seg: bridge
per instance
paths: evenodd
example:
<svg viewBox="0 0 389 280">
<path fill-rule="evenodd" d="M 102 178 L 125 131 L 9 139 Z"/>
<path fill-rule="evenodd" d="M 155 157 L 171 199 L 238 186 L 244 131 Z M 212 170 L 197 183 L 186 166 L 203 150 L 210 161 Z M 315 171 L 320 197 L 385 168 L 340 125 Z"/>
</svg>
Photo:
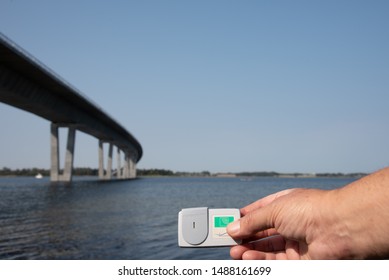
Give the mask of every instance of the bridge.
<svg viewBox="0 0 389 280">
<path fill-rule="evenodd" d="M 51 181 L 71 181 L 73 173 L 74 152 L 76 131 L 78 130 L 95 137 L 98 139 L 99 168 L 99 179 L 110 179 L 114 177 L 120 179 L 136 178 L 136 163 L 141 159 L 143 151 L 141 145 L 126 129 L 80 92 L 6 37 L 0 33 L 0 102 L 2 102 L 37 115 L 51 122 L 50 132 L 51 136 L 51 162 L 50 177 Z M 60 148 L 59 141 L 59 128 L 64 128 L 68 130 L 65 158 L 63 171 L 61 173 L 59 153 Z M 114 146 L 117 150 L 117 168 L 116 173 L 112 168 Z M 108 159 L 104 159 L 104 143 L 108 143 Z"/>
</svg>

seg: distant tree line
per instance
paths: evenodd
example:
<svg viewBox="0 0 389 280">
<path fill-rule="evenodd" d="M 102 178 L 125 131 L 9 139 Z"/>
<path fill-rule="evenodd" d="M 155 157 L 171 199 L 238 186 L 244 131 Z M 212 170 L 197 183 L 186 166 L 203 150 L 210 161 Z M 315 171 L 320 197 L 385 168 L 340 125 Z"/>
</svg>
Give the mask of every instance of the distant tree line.
<svg viewBox="0 0 389 280">
<path fill-rule="evenodd" d="M 40 174 L 44 176 L 50 176 L 50 170 L 48 169 L 34 168 L 12 169 L 11 169 L 7 167 L 3 167 L 0 171 L 0 176 L 35 176 L 38 174 Z M 78 176 L 97 176 L 98 174 L 98 169 L 92 168 L 88 168 L 81 167 L 77 168 L 73 168 L 73 175 Z"/>
<path fill-rule="evenodd" d="M 245 172 L 235 173 L 237 177 L 238 176 L 251 177 L 249 176 L 260 177 L 362 177 L 368 174 L 366 173 L 280 173 L 272 171 L 270 172 Z"/>
<path fill-rule="evenodd" d="M 367 173 L 318 173 L 314 174 L 302 173 L 280 173 L 272 171 L 245 172 L 231 173 L 212 173 L 208 171 L 194 172 L 175 172 L 171 170 L 161 169 L 137 169 L 137 176 L 180 176 L 184 177 L 193 176 L 207 177 L 212 176 L 220 176 L 233 175 L 239 177 L 361 177 L 367 175 Z"/>
<path fill-rule="evenodd" d="M 178 171 L 180 172 L 175 172 L 171 170 L 161 169 L 138 169 L 137 171 L 137 175 L 140 176 L 182 176 L 180 177 L 189 176 L 199 176 L 204 177 L 211 176 L 211 174 L 209 171 L 195 172 L 184 172 Z"/>
<path fill-rule="evenodd" d="M 261 171 L 259 172 L 244 172 L 236 173 L 235 172 L 236 176 L 249 177 L 253 176 L 254 177 L 276 177 L 280 175 L 280 173 L 275 172 L 271 172 Z"/>
<path fill-rule="evenodd" d="M 138 169 L 137 172 L 137 176 L 173 176 L 175 175 L 173 171 L 169 170 L 161 169 Z"/>
<path fill-rule="evenodd" d="M 354 173 L 318 173 L 317 172 L 316 177 L 362 177 L 368 175 L 368 173 L 358 172 Z"/>
<path fill-rule="evenodd" d="M 298 173 L 280 173 L 272 171 L 269 172 L 265 171 L 259 171 L 257 172 L 249 172 L 227 173 L 225 174 L 241 177 L 361 177 L 367 175 L 367 173 L 318 173 L 314 174 Z M 169 176 L 190 177 L 196 176 L 200 177 L 219 176 L 224 174 L 222 173 L 212 173 L 208 171 L 194 172 L 184 172 L 180 171 L 176 172 L 166 169 L 137 169 L 137 176 Z M 48 169 L 35 168 L 11 169 L 7 167 L 3 167 L 0 171 L 0 176 L 36 176 L 37 174 L 41 174 L 44 176 L 50 176 L 50 170 Z M 78 167 L 73 169 L 73 175 L 78 176 L 98 176 L 98 168 Z"/>
</svg>

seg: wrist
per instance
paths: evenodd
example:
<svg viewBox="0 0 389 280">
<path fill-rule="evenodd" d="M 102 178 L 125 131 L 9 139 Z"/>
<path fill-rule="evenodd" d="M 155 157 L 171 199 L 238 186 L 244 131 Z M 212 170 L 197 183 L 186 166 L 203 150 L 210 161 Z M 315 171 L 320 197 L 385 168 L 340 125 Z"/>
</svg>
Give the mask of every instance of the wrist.
<svg viewBox="0 0 389 280">
<path fill-rule="evenodd" d="M 307 227 L 306 241 L 311 250 L 310 258 L 317 259 L 352 259 L 359 257 L 355 255 L 353 243 L 353 236 L 348 227 L 348 213 L 342 209 L 342 205 L 341 198 L 342 196 L 340 188 L 335 190 L 325 191 L 318 194 L 315 206 L 312 213 L 312 224 Z"/>
<path fill-rule="evenodd" d="M 332 239 L 334 246 L 338 246 L 340 255 L 339 258 L 356 259 L 378 258 L 387 257 L 389 253 L 389 247 L 387 237 L 389 230 L 389 191 L 389 186 L 385 186 L 389 180 L 389 170 L 385 170 L 371 175 L 354 182 L 342 188 L 328 192 L 329 209 L 327 210 L 328 216 L 331 220 Z"/>
</svg>

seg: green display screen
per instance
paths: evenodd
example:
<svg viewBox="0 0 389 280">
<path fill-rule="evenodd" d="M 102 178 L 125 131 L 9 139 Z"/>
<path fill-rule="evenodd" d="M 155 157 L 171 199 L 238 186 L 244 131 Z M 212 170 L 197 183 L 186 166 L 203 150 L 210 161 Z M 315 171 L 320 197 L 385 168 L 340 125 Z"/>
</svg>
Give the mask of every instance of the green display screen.
<svg viewBox="0 0 389 280">
<path fill-rule="evenodd" d="M 214 219 L 214 226 L 217 228 L 223 228 L 227 227 L 228 224 L 234 221 L 234 217 L 232 216 L 215 216 Z"/>
</svg>

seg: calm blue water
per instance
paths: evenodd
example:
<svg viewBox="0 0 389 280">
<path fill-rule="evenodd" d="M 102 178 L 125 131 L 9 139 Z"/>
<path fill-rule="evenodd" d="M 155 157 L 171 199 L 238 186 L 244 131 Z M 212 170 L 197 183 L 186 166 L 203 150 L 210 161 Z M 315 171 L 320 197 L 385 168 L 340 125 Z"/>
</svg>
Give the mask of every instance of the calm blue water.
<svg viewBox="0 0 389 280">
<path fill-rule="evenodd" d="M 177 214 L 183 208 L 205 206 L 216 208 L 240 208 L 259 198 L 282 189 L 299 187 L 330 189 L 343 186 L 354 179 L 305 178 L 254 178 L 249 181 L 243 181 L 238 178 L 168 178 L 144 178 L 128 181 L 114 181 L 100 182 L 92 178 L 88 180 L 77 178 L 72 184 L 51 184 L 47 179 L 39 180 L 32 178 L 0 178 L 0 259 L 229 259 L 229 248 L 187 249 L 179 248 L 177 244 Z"/>
</svg>

